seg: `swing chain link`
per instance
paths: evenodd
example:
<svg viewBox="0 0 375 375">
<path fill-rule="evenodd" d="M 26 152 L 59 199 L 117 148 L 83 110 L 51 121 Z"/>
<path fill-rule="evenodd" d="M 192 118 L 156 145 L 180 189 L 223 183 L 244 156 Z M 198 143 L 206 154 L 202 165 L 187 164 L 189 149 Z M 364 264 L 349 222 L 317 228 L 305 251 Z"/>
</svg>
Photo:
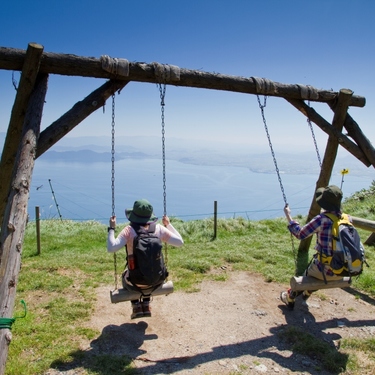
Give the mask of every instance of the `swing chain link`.
<svg viewBox="0 0 375 375">
<path fill-rule="evenodd" d="M 265 118 L 264 109 L 266 107 L 267 101 L 267 96 L 264 96 L 264 101 L 262 105 L 258 94 L 257 98 L 263 121 L 269 144 L 275 167 L 277 173 L 278 179 L 283 197 L 285 205 L 286 206 L 288 205 L 285 193 L 280 174 L 276 158 L 268 129 L 267 123 Z M 297 256 L 294 243 L 294 238 L 291 232 L 290 234 L 291 238 L 292 250 L 294 258 L 295 266 L 296 270 L 297 268 Z"/>
<path fill-rule="evenodd" d="M 166 193 L 166 167 L 165 144 L 165 104 L 166 82 L 166 67 L 164 66 L 163 76 L 158 85 L 160 94 L 161 116 L 161 122 L 162 144 L 162 158 L 163 180 L 163 208 L 164 216 L 168 215 L 167 214 Z M 165 261 L 165 265 L 168 266 L 168 250 L 167 243 L 165 243 L 164 249 Z"/>
<path fill-rule="evenodd" d="M 265 106 L 266 108 L 267 96 L 264 96 L 264 102 L 262 105 L 260 101 L 259 95 L 257 95 L 257 98 L 263 121 L 269 144 L 276 172 L 277 172 L 278 179 L 283 197 L 285 205 L 288 205 L 287 201 L 279 170 L 277 163 L 275 154 L 273 148 L 265 117 L 264 110 Z"/>
<path fill-rule="evenodd" d="M 111 163 L 112 167 L 111 172 L 111 179 L 112 201 L 112 216 L 115 216 L 115 93 L 113 93 L 112 96 L 112 111 L 111 134 Z M 117 258 L 116 253 L 113 254 L 114 258 L 114 270 L 115 286 L 115 290 L 119 289 L 118 288 L 117 262 Z"/>
<path fill-rule="evenodd" d="M 115 94 L 113 94 L 112 97 L 112 117 L 111 144 L 111 161 L 112 165 L 111 174 L 111 179 L 112 201 L 112 216 L 115 216 Z"/>
<path fill-rule="evenodd" d="M 160 97 L 161 103 L 160 101 L 161 109 L 161 123 L 162 127 L 161 131 L 162 135 L 162 154 L 163 180 L 163 203 L 164 215 L 168 214 L 167 213 L 166 204 L 166 173 L 165 140 L 165 113 L 164 115 L 165 107 L 165 95 L 166 91 L 165 72 L 165 66 L 164 68 L 164 72 L 162 82 L 158 83 L 158 85 L 160 93 Z"/>
<path fill-rule="evenodd" d="M 308 115 L 307 118 L 307 122 L 311 132 L 315 148 L 319 164 L 320 169 L 322 166 L 321 160 L 317 143 L 313 128 L 311 121 Z M 310 107 L 310 99 L 308 102 L 308 106 Z"/>
</svg>

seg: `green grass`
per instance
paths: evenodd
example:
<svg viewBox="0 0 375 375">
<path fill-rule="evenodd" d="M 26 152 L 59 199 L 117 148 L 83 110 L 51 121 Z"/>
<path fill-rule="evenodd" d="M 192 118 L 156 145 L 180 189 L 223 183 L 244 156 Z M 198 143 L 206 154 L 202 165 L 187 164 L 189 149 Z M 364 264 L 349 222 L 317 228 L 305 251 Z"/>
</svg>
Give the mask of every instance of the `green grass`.
<svg viewBox="0 0 375 375">
<path fill-rule="evenodd" d="M 349 355 L 347 353 L 338 351 L 327 342 L 317 339 L 311 334 L 299 328 L 293 326 L 289 326 L 279 333 L 280 339 L 292 345 L 293 352 L 305 355 L 321 363 L 321 368 L 317 368 L 314 370 L 321 370 L 322 368 L 333 373 L 343 372 L 346 369 Z"/>
<path fill-rule="evenodd" d="M 22 252 L 22 267 L 19 278 L 14 316 L 22 315 L 21 298 L 27 302 L 28 314 L 24 319 L 17 319 L 12 329 L 13 339 L 9 351 L 6 375 L 29 375 L 42 374 L 51 366 L 60 366 L 73 360 L 77 363 L 89 363 L 90 374 L 102 374 L 109 369 L 111 374 L 134 374 L 130 358 L 111 356 L 89 356 L 78 349 L 81 340 L 92 340 L 101 333 L 84 326 L 89 319 L 95 304 L 95 288 L 102 285 L 115 285 L 113 256 L 106 252 L 106 226 L 96 222 L 77 223 L 72 221 L 46 220 L 40 222 L 41 232 L 41 254 L 37 256 L 35 230 L 35 222 L 28 223 Z M 272 220 L 252 221 L 239 217 L 234 219 L 218 220 L 217 238 L 213 239 L 213 219 L 184 222 L 174 217 L 173 223 L 183 236 L 185 242 L 183 250 L 168 246 L 168 266 L 176 290 L 195 292 L 203 280 L 225 281 L 230 271 L 246 271 L 259 273 L 268 282 L 288 283 L 291 275 L 295 273 L 295 259 L 290 235 L 286 228 L 285 218 Z M 339 351 L 306 332 L 300 332 L 288 326 L 284 338 L 292 345 L 293 351 L 318 358 L 323 368 L 337 374 L 346 366 L 354 374 L 360 370 L 359 358 L 364 354 L 374 361 L 375 345 L 373 340 L 344 340 Z M 344 202 L 344 210 L 354 216 L 375 221 L 374 183 L 370 188 L 360 191 Z M 375 297 L 375 264 L 373 248 L 366 246 L 367 258 L 371 266 L 354 284 L 355 288 L 370 296 Z M 116 257 L 118 273 L 123 269 L 125 261 L 125 251 L 120 251 Z M 362 240 L 366 239 L 370 233 L 359 229 Z M 213 271 L 220 268 L 228 271 L 218 273 Z M 295 240 L 294 245 L 297 252 L 299 242 Z M 304 222 L 304 217 L 299 217 L 300 222 Z"/>
</svg>

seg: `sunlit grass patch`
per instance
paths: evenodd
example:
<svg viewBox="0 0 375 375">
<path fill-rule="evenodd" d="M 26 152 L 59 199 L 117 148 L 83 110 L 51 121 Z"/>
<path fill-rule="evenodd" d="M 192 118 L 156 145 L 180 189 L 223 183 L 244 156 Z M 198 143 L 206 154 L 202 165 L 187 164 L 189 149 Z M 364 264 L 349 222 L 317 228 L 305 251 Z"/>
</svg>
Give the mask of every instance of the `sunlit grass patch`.
<svg viewBox="0 0 375 375">
<path fill-rule="evenodd" d="M 311 359 L 320 363 L 321 367 L 333 373 L 339 373 L 345 370 L 348 359 L 348 354 L 337 351 L 335 347 L 333 347 L 327 342 L 317 338 L 311 334 L 299 328 L 292 326 L 288 326 L 279 333 L 279 338 L 291 345 L 291 351 L 310 357 Z"/>
</svg>

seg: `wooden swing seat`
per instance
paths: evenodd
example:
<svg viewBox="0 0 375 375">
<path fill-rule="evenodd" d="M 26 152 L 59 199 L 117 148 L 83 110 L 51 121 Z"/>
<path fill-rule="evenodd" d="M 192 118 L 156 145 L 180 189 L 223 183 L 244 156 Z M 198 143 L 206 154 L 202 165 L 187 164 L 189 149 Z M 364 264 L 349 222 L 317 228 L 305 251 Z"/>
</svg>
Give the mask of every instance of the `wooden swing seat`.
<svg viewBox="0 0 375 375">
<path fill-rule="evenodd" d="M 140 292 L 128 290 L 129 289 L 121 288 L 123 289 L 119 289 L 112 291 L 110 291 L 110 295 L 111 303 L 117 303 L 121 302 L 134 300 L 139 299 L 142 295 Z M 173 287 L 173 282 L 171 281 L 167 281 L 154 291 L 152 292 L 152 296 L 167 295 L 173 293 L 174 288 Z"/>
<path fill-rule="evenodd" d="M 302 291 L 307 290 L 314 291 L 322 289 L 339 288 L 346 288 L 351 286 L 351 277 L 343 277 L 343 279 L 339 280 L 328 281 L 325 284 L 324 280 L 320 280 L 312 277 L 306 276 L 295 276 L 291 278 L 290 283 L 291 289 L 294 291 Z"/>
</svg>

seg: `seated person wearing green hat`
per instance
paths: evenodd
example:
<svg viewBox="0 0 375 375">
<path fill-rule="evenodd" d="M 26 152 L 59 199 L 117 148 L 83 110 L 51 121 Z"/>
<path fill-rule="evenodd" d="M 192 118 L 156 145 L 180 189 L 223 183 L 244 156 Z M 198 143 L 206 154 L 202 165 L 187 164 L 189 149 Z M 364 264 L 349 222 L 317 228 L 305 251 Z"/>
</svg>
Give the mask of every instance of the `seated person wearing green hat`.
<svg viewBox="0 0 375 375">
<path fill-rule="evenodd" d="M 177 247 L 183 246 L 183 239 L 179 233 L 170 222 L 168 216 L 163 216 L 162 220 L 163 226 L 157 223 L 158 218 L 153 215 L 153 208 L 149 201 L 142 199 L 134 202 L 133 208 L 125 209 L 126 216 L 130 222 L 130 225 L 125 226 L 115 239 L 116 217 L 114 216 L 110 218 L 109 223 L 107 242 L 107 251 L 111 253 L 119 250 L 126 246 L 129 264 L 129 255 L 133 255 L 133 239 L 137 236 L 137 232 L 140 228 L 148 231 L 150 226 L 154 226 L 153 236 L 159 237 L 161 241 Z M 139 290 L 144 291 L 143 296 L 138 300 L 131 301 L 132 305 L 132 311 L 131 318 L 151 317 L 150 300 L 152 289 L 147 285 L 133 285 L 129 279 L 129 274 L 127 269 L 123 275 L 123 284 L 124 288 Z"/>
<path fill-rule="evenodd" d="M 317 235 L 315 247 L 316 251 L 311 261 L 304 274 L 324 281 L 340 280 L 343 277 L 335 275 L 329 265 L 321 262 L 320 253 L 323 257 L 332 257 L 332 230 L 333 222 L 329 217 L 324 214 L 328 213 L 333 214 L 340 218 L 342 214 L 341 209 L 341 202 L 343 194 L 340 188 L 334 185 L 317 189 L 315 195 L 316 202 L 322 209 L 321 213 L 314 217 L 312 220 L 302 227 L 298 222 L 292 219 L 291 210 L 287 204 L 283 210 L 288 221 L 288 229 L 296 238 L 302 240 L 311 236 L 315 233 Z M 287 291 L 283 291 L 280 296 L 281 301 L 285 303 L 289 309 L 293 310 L 296 297 L 301 294 L 304 301 L 308 299 L 312 292 L 307 290 L 302 292 L 293 291 L 290 287 Z"/>
</svg>

